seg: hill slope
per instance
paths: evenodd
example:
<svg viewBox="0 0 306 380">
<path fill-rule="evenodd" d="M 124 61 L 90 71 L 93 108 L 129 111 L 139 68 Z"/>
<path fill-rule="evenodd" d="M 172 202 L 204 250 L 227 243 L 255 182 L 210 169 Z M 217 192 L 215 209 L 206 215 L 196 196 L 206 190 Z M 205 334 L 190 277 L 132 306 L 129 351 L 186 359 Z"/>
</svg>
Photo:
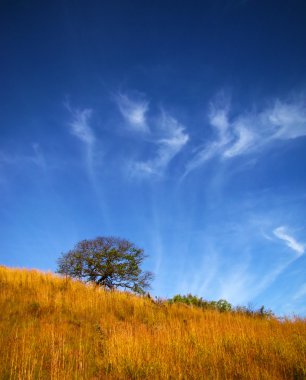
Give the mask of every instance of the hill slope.
<svg viewBox="0 0 306 380">
<path fill-rule="evenodd" d="M 118 379 L 301 379 L 306 379 L 306 320 L 280 322 L 275 319 L 263 319 L 234 314 L 203 310 L 182 305 L 155 304 L 151 300 L 120 292 L 106 292 L 97 288 L 36 271 L 17 270 L 0 267 L 0 379 L 7 379 Z"/>
</svg>

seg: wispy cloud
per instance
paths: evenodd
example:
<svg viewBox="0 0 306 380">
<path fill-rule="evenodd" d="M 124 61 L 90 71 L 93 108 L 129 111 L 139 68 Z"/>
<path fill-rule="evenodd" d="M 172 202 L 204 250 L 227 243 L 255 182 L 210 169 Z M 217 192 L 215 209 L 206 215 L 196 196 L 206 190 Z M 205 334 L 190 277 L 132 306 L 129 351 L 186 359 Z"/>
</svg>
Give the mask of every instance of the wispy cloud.
<svg viewBox="0 0 306 380">
<path fill-rule="evenodd" d="M 94 161 L 94 151 L 96 140 L 94 132 L 90 124 L 90 121 L 92 117 L 93 110 L 88 108 L 80 109 L 75 109 L 71 107 L 67 102 L 65 105 L 69 111 L 71 115 L 72 119 L 68 124 L 69 129 L 71 134 L 81 141 L 85 147 L 86 156 L 85 161 L 88 174 L 91 179 L 92 183 L 95 184 Z"/>
<path fill-rule="evenodd" d="M 77 138 L 82 144 L 84 148 L 84 156 L 82 156 L 83 163 L 86 170 L 86 173 L 91 183 L 93 192 L 96 198 L 97 206 L 100 210 L 100 215 L 103 220 L 104 225 L 107 229 L 111 224 L 107 204 L 104 199 L 103 187 L 99 181 L 97 169 L 103 156 L 103 153 L 101 147 L 101 143 L 95 134 L 92 121 L 93 115 L 94 114 L 93 109 L 89 108 L 77 109 L 74 108 L 66 101 L 65 106 L 71 115 L 71 120 L 68 124 L 69 129 L 71 134 Z"/>
<path fill-rule="evenodd" d="M 92 109 L 74 110 L 70 108 L 69 109 L 72 115 L 72 120 L 69 124 L 70 128 L 70 132 L 85 144 L 89 147 L 93 145 L 95 141 L 95 137 L 92 129 L 89 124 L 90 119 L 92 115 Z"/>
<path fill-rule="evenodd" d="M 270 139 L 292 139 L 300 137 L 306 135 L 306 102 L 302 100 L 298 102 L 292 103 L 287 103 L 277 100 L 273 106 L 273 107 L 262 113 L 263 124 L 267 124 L 271 131 Z"/>
<path fill-rule="evenodd" d="M 32 143 L 31 147 L 33 152 L 29 153 L 20 153 L 22 152 L 10 153 L 0 151 L 0 165 L 16 165 L 33 164 L 41 169 L 45 170 L 47 166 L 46 163 L 45 156 L 41 147 L 40 143 Z"/>
<path fill-rule="evenodd" d="M 243 214 L 238 219 L 242 217 L 241 222 L 230 225 L 226 222 L 218 221 L 218 226 L 203 233 L 206 237 L 205 244 L 205 257 L 210 258 L 212 251 L 207 250 L 206 240 L 214 248 L 215 254 L 218 259 L 210 265 L 208 260 L 202 267 L 200 259 L 193 273 L 193 277 L 186 282 L 185 293 L 189 288 L 196 294 L 208 296 L 213 299 L 224 298 L 234 304 L 245 304 L 249 302 L 256 302 L 257 297 L 278 280 L 293 263 L 300 258 L 302 253 L 279 255 L 275 245 L 276 237 L 275 232 L 293 240 L 301 253 L 302 244 L 293 239 L 291 234 L 282 226 L 275 228 L 270 228 L 276 222 L 265 214 L 255 220 L 248 212 L 247 220 Z M 204 283 L 212 272 L 213 276 L 208 287 L 201 288 L 201 282 Z M 260 229 L 263 224 L 264 230 L 268 230 L 272 233 L 263 235 Z M 282 239 L 280 244 L 287 243 L 287 240 Z M 227 253 L 225 258 L 223 252 Z"/>
<path fill-rule="evenodd" d="M 306 283 L 304 283 L 298 290 L 293 297 L 294 300 L 297 300 L 301 298 L 306 297 Z"/>
<path fill-rule="evenodd" d="M 32 143 L 31 148 L 27 145 L 22 152 L 15 150 L 14 152 L 15 147 L 10 147 L 13 148 L 9 152 L 0 150 L 0 184 L 5 186 L 9 184 L 9 174 L 13 170 L 18 168 L 19 171 L 21 168 L 23 173 L 30 172 L 33 176 L 33 170 L 39 170 L 39 175 L 47 173 L 48 167 L 45 155 L 39 143 Z"/>
<path fill-rule="evenodd" d="M 234 137 L 232 143 L 224 150 L 223 155 L 224 158 L 229 158 L 237 156 L 242 154 L 253 148 L 257 137 L 255 132 L 248 128 L 243 120 L 239 120 L 235 123 L 234 130 Z"/>
<path fill-rule="evenodd" d="M 297 240 L 293 237 L 289 235 L 284 226 L 281 226 L 274 229 L 273 232 L 276 237 L 285 242 L 287 246 L 297 253 L 298 257 L 305 253 L 305 247 L 306 246 L 301 243 L 297 242 Z"/>
<path fill-rule="evenodd" d="M 186 168 L 186 174 L 189 172 L 215 156 L 219 155 L 224 149 L 226 145 L 230 142 L 231 138 L 229 131 L 228 111 L 228 107 L 226 106 L 222 108 L 216 108 L 212 103 L 210 106 L 209 120 L 210 124 L 214 129 L 215 139 L 209 143 L 206 144 L 198 149 L 196 155 L 187 163 Z"/>
<path fill-rule="evenodd" d="M 149 128 L 147 124 L 146 115 L 149 108 L 149 102 L 143 99 L 137 100 L 130 97 L 125 94 L 121 93 L 115 96 L 115 100 L 122 115 L 132 129 L 138 132 L 149 132 Z"/>
<path fill-rule="evenodd" d="M 211 104 L 208 116 L 208 120 L 213 132 L 213 137 L 198 149 L 195 155 L 186 165 L 186 173 L 198 167 L 214 157 L 218 157 L 226 160 L 235 157 L 259 151 L 263 147 L 277 140 L 288 140 L 306 136 L 306 109 L 304 99 L 290 102 L 283 102 L 278 99 L 274 101 L 273 105 L 258 112 L 247 112 L 241 113 L 230 119 L 230 108 L 228 102 L 224 105 L 217 105 Z"/>
<path fill-rule="evenodd" d="M 247 269 L 247 262 L 245 262 L 236 266 L 236 268 L 232 268 L 232 272 L 223 278 L 223 280 L 221 276 L 221 286 L 219 292 L 220 298 L 229 300 L 234 304 L 244 303 L 254 296 L 255 292 L 254 288 L 251 287 L 254 283 L 252 276 Z"/>
<path fill-rule="evenodd" d="M 190 136 L 185 131 L 185 127 L 174 118 L 165 112 L 163 111 L 159 121 L 159 128 L 161 136 L 152 142 L 157 145 L 157 150 L 156 157 L 151 160 L 133 163 L 132 172 L 137 175 L 161 175 L 171 161 L 181 150 L 188 141 Z"/>
<path fill-rule="evenodd" d="M 41 147 L 39 143 L 34 143 L 33 142 L 32 147 L 34 151 L 34 156 L 31 157 L 32 162 L 38 166 L 45 170 L 46 168 L 46 162 L 44 154 Z"/>
<path fill-rule="evenodd" d="M 247 262 L 243 262 L 237 268 L 233 268 L 232 272 L 224 278 L 220 272 L 220 275 L 222 287 L 221 288 L 221 297 L 229 300 L 235 304 L 242 304 L 246 302 L 249 302 L 255 298 L 273 284 L 286 269 L 291 264 L 300 256 L 296 256 L 285 261 L 281 261 L 272 265 L 267 267 L 266 270 L 260 273 L 256 273 L 252 267 Z"/>
</svg>

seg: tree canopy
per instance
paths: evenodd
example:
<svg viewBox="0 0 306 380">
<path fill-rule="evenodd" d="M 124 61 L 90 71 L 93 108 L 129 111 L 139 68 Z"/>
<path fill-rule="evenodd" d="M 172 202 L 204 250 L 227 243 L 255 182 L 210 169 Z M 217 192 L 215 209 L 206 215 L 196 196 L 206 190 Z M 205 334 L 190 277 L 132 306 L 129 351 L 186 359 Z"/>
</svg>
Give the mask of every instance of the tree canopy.
<svg viewBox="0 0 306 380">
<path fill-rule="evenodd" d="M 138 293 L 143 293 L 146 289 L 150 287 L 150 283 L 153 278 L 153 273 L 146 271 L 142 271 L 141 264 L 146 256 L 143 250 L 127 240 L 115 237 L 97 237 L 96 239 L 90 240 L 84 240 L 76 244 L 74 248 L 66 253 L 62 253 L 61 257 L 58 260 L 58 265 L 57 272 L 61 274 L 89 282 L 93 282 L 100 286 L 110 289 L 119 288 L 129 289 Z"/>
</svg>

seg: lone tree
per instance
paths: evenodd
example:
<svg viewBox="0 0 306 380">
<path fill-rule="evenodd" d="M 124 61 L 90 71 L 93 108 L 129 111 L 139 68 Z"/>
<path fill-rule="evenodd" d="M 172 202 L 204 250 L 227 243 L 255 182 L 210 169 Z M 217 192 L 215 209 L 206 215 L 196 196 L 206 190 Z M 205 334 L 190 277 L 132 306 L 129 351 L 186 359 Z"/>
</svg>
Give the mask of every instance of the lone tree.
<svg viewBox="0 0 306 380">
<path fill-rule="evenodd" d="M 144 251 L 127 240 L 114 237 L 97 237 L 96 239 L 90 240 L 84 240 L 78 243 L 74 249 L 62 254 L 58 261 L 58 266 L 57 273 L 61 274 L 89 282 L 93 282 L 108 289 L 121 288 L 130 289 L 135 292 L 140 293 L 144 293 L 145 289 L 150 287 L 150 283 L 153 278 L 153 273 L 146 271 L 142 271 L 140 267 L 145 257 Z"/>
</svg>

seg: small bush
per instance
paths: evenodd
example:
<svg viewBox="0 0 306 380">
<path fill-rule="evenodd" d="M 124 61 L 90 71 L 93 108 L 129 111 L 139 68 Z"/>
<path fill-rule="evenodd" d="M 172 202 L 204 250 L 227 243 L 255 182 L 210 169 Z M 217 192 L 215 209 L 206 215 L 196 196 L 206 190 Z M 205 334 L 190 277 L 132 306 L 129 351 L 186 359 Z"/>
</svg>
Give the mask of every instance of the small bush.
<svg viewBox="0 0 306 380">
<path fill-rule="evenodd" d="M 191 294 L 183 295 L 177 294 L 179 295 L 176 295 L 172 298 L 167 301 L 171 304 L 174 303 L 181 303 L 205 309 L 216 310 L 220 311 L 221 312 L 231 311 L 232 309 L 232 305 L 224 299 L 220 299 L 219 301 L 209 301 L 205 300 L 201 297 L 198 297 Z"/>
</svg>

